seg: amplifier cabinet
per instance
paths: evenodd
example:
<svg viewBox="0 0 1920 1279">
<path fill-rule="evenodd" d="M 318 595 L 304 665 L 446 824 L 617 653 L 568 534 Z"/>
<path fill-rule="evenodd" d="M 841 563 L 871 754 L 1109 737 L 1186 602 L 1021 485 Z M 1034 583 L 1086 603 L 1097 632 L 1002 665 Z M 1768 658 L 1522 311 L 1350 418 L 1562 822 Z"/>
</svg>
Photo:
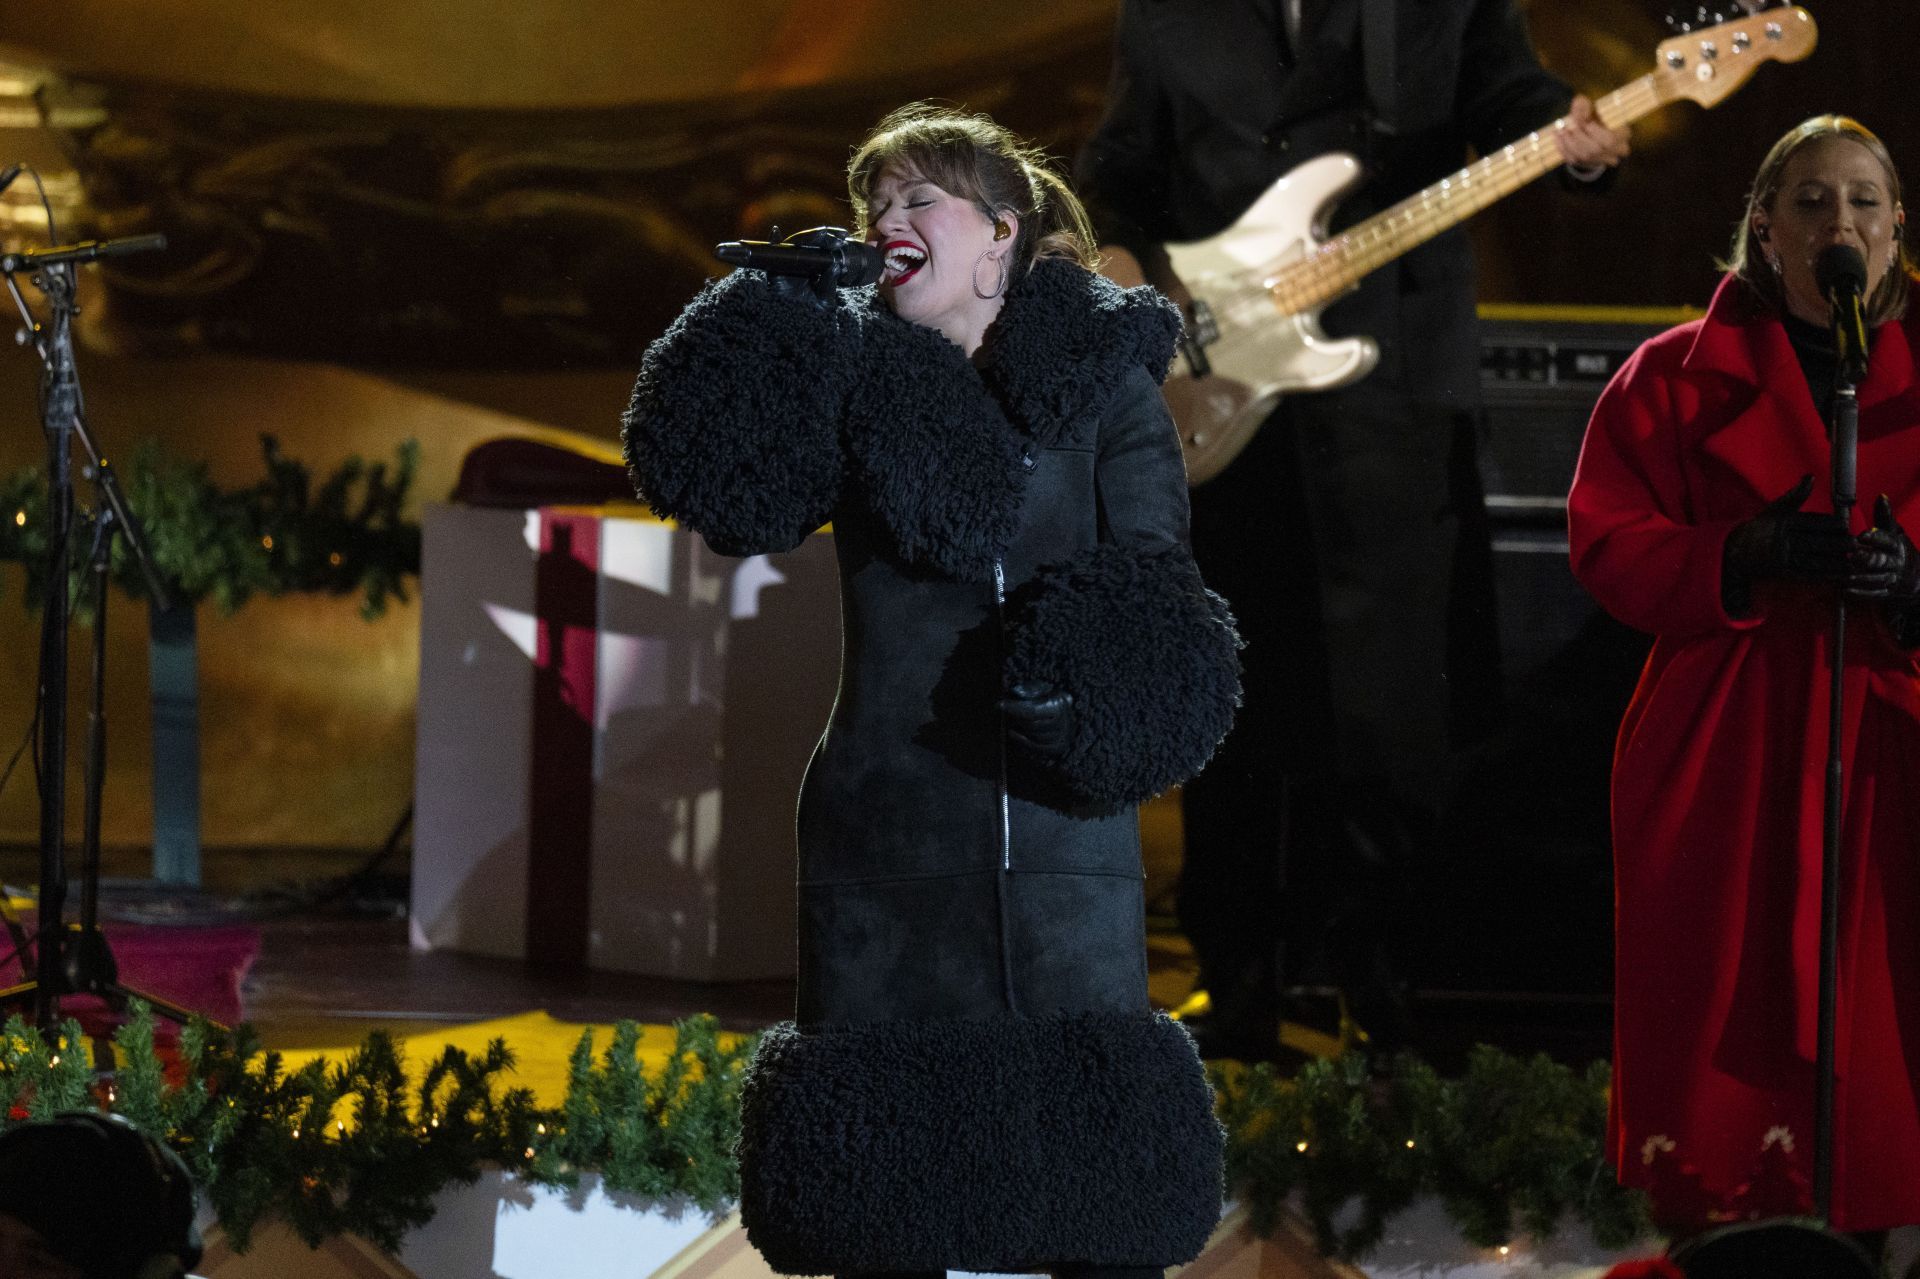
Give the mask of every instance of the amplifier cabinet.
<svg viewBox="0 0 1920 1279">
<path fill-rule="evenodd" d="M 1492 318 L 1482 323 L 1480 469 L 1492 541 L 1503 675 L 1509 687 L 1539 672 L 1586 624 L 1596 606 L 1573 578 L 1567 560 L 1566 503 L 1587 421 L 1602 389 L 1640 344 L 1686 315 L 1626 311 L 1621 319 L 1602 320 L 1593 309 L 1574 313 L 1587 318 L 1556 319 L 1544 308 L 1526 318 Z"/>
<path fill-rule="evenodd" d="M 1595 1005 L 1611 988 L 1611 858 L 1607 816 L 1611 752 L 1618 725 L 1645 656 L 1647 640 L 1602 612 L 1571 575 L 1568 559 L 1565 502 L 1590 412 L 1604 386 L 1640 343 L 1681 317 L 1563 318 L 1542 314 L 1491 317 L 1483 323 L 1480 472 L 1486 497 L 1504 697 L 1493 731 L 1465 753 L 1445 825 L 1440 863 L 1418 888 L 1428 914 L 1421 925 L 1427 981 L 1456 989 L 1561 996 Z"/>
</svg>

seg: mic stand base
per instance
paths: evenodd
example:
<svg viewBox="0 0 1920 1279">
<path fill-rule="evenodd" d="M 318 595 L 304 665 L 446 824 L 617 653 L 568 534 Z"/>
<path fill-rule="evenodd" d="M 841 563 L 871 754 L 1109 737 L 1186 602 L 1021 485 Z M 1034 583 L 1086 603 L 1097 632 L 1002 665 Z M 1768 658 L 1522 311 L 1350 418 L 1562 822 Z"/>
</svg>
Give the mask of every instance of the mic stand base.
<svg viewBox="0 0 1920 1279">
<path fill-rule="evenodd" d="M 41 947 L 43 965 L 51 949 L 62 962 L 51 970 L 42 967 L 42 976 L 0 990 L 0 1007 L 30 1000 L 34 1008 L 48 1011 L 35 1017 L 43 1034 L 52 1033 L 60 999 L 73 996 L 92 996 L 102 999 L 112 1013 L 124 1016 L 130 1000 L 138 1000 L 150 1006 L 155 1013 L 183 1027 L 200 1015 L 166 998 L 119 982 L 115 963 L 103 932 L 71 923 L 55 947 Z M 97 1073 L 115 1069 L 111 1036 L 102 1035 L 94 1037 L 94 1066 Z M 228 1027 L 209 1020 L 208 1024 L 224 1032 Z"/>
</svg>

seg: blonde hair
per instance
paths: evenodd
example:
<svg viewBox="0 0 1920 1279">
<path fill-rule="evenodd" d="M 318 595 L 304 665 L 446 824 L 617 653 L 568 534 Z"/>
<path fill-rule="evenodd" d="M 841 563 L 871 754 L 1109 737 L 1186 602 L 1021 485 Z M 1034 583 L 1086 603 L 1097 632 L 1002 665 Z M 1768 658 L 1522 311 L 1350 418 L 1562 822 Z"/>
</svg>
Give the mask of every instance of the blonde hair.
<svg viewBox="0 0 1920 1279">
<path fill-rule="evenodd" d="M 929 180 L 950 194 L 971 201 L 990 219 L 1009 212 L 1018 219 L 1019 229 L 1010 259 L 1023 272 L 1041 257 L 1060 257 L 1092 270 L 1096 257 L 1095 237 L 1083 205 L 1043 153 L 986 116 L 919 101 L 890 112 L 854 151 L 848 167 L 849 196 L 862 237 L 870 227 L 872 189 L 889 168 Z"/>
<path fill-rule="evenodd" d="M 1756 213 L 1771 215 L 1788 162 L 1803 149 L 1833 139 L 1845 139 L 1866 148 L 1886 173 L 1893 205 L 1902 206 L 1899 174 L 1884 143 L 1861 123 L 1848 117 L 1830 114 L 1809 118 L 1778 140 L 1763 159 L 1750 191 L 1744 213 L 1723 268 L 1741 280 L 1754 301 L 1783 314 L 1787 308 L 1779 276 L 1767 267 L 1753 225 Z M 1914 263 L 1905 239 L 1903 224 L 1895 223 L 1896 260 L 1866 303 L 1866 319 L 1871 326 L 1901 317 L 1906 309 Z"/>
</svg>

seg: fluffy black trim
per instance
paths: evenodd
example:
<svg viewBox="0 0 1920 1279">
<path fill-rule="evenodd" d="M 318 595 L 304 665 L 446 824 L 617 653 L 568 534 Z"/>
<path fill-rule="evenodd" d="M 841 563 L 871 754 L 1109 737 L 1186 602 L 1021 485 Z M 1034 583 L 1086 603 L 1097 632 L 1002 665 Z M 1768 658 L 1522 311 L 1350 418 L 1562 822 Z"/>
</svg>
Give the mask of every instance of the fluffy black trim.
<svg viewBox="0 0 1920 1279">
<path fill-rule="evenodd" d="M 720 552 L 739 554 L 791 548 L 828 520 L 840 493 L 843 461 L 836 431 L 853 364 L 853 317 L 842 308 L 828 312 L 803 299 L 777 295 L 758 271 L 738 271 L 706 286 L 647 353 L 623 425 L 624 454 L 636 488 L 655 512 L 699 531 Z"/>
<path fill-rule="evenodd" d="M 1013 289 L 983 344 L 983 376 L 1008 414 L 1042 448 L 1062 443 L 1075 425 L 1102 417 L 1134 365 L 1144 367 L 1158 383 L 1165 377 L 1182 324 L 1178 309 L 1149 287 L 1126 289 L 1062 259 L 1041 259 Z"/>
<path fill-rule="evenodd" d="M 1182 547 L 1102 545 L 1039 573 L 1016 593 L 1009 621 L 1008 685 L 1024 683 L 1067 690 L 1074 696 L 1076 725 L 1072 745 L 1054 766 L 1071 792 L 1095 803 L 1136 803 L 1198 774 L 1230 727 L 1240 699 L 1238 636 L 1226 602 L 1203 586 L 1189 553 Z"/>
<path fill-rule="evenodd" d="M 776 1272 L 803 1275 L 894 1270 L 1044 1271 L 1072 1262 L 1119 1266 L 1167 1266 L 1197 1257 L 1219 1217 L 1223 1138 L 1204 1071 L 1186 1031 L 1160 1014 L 1141 1013 L 880 1023 L 802 1031 L 787 1023 L 766 1032 L 748 1072 L 742 1093 L 741 1213 L 750 1240 Z"/>
<path fill-rule="evenodd" d="M 861 316 L 861 356 L 846 415 L 847 444 L 856 464 L 862 498 L 890 534 L 900 558 L 962 580 L 985 581 L 1016 532 L 1028 473 L 1027 448 L 958 346 L 933 330 L 898 319 L 869 292 Z"/>
</svg>

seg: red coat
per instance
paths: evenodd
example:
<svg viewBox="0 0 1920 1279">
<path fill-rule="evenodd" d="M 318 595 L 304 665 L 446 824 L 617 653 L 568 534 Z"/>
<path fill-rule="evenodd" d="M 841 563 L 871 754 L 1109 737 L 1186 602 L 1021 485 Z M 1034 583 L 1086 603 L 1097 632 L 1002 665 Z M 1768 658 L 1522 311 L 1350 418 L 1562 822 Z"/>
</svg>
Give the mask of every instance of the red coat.
<svg viewBox="0 0 1920 1279">
<path fill-rule="evenodd" d="M 1645 343 L 1605 390 L 1591 421 L 1568 504 L 1574 574 L 1618 618 L 1658 637 L 1617 739 L 1613 784 L 1617 909 L 1615 1081 L 1610 1143 L 1623 1182 L 1650 1187 L 1667 1218 L 1804 1210 L 1812 1172 L 1820 884 L 1833 596 L 1811 586 L 1759 586 L 1751 616 L 1730 617 L 1721 606 L 1721 553 L 1727 533 L 1811 472 L 1817 483 L 1807 509 L 1830 510 L 1828 437 L 1781 323 L 1743 317 L 1731 280 L 1718 290 L 1708 316 Z M 1846 787 L 1843 829 L 1834 1225 L 1857 1230 L 1920 1222 L 1920 762 L 1920 661 L 1896 644 L 1875 610 L 1850 610 L 1844 688 Z M 1920 537 L 1920 315 L 1878 330 L 1861 401 L 1856 532 L 1870 520 L 1873 496 L 1888 493 L 1904 529 Z"/>
</svg>

